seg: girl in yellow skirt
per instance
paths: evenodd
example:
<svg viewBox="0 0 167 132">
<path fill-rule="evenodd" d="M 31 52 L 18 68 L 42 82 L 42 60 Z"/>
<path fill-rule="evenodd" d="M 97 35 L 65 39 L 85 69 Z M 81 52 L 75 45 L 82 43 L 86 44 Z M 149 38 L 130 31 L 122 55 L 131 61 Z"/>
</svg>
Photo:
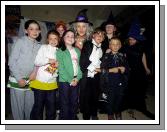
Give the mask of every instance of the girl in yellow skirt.
<svg viewBox="0 0 167 132">
<path fill-rule="evenodd" d="M 42 45 L 38 52 L 38 53 L 35 60 L 35 66 L 38 67 L 36 71 L 36 79 L 30 82 L 30 86 L 34 92 L 34 104 L 32 109 L 30 118 L 33 120 L 43 120 L 43 114 L 44 108 L 45 106 L 46 114 L 46 120 L 54 120 L 56 117 L 56 89 L 58 88 L 57 83 L 57 75 L 58 77 L 57 70 L 58 63 L 56 60 L 55 54 L 58 48 L 57 48 L 59 41 L 60 37 L 58 32 L 54 30 L 52 30 L 48 32 L 47 37 L 48 44 L 46 45 Z"/>
</svg>

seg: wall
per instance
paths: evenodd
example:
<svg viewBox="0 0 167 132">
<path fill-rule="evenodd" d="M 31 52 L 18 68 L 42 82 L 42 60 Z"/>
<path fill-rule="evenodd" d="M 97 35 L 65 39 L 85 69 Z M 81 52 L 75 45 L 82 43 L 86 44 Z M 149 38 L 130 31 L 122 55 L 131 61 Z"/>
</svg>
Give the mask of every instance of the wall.
<svg viewBox="0 0 167 132">
<path fill-rule="evenodd" d="M 65 22 L 69 22 L 75 20 L 75 18 L 80 10 L 86 8 L 88 9 L 87 16 L 88 14 L 89 21 L 93 22 L 95 27 L 99 26 L 101 23 L 102 22 L 106 20 L 109 15 L 110 11 L 112 10 L 114 16 L 115 16 L 121 12 L 121 11 L 127 7 L 126 5 L 116 6 L 118 5 L 113 6 L 101 5 L 77 5 L 79 6 L 69 5 L 71 6 L 65 5 L 61 6 L 60 4 L 59 6 L 53 5 L 48 5 L 44 6 L 38 5 L 22 5 L 21 8 L 21 15 L 29 18 L 44 21 L 49 21 L 54 22 L 57 20 L 64 20 Z"/>
</svg>

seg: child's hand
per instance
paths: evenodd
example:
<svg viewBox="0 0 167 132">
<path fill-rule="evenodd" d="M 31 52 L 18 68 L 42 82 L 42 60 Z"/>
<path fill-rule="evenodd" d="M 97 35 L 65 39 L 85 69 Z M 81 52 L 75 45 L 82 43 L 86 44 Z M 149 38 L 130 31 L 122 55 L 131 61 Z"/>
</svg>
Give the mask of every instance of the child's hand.
<svg viewBox="0 0 167 132">
<path fill-rule="evenodd" d="M 22 79 L 21 78 L 18 82 L 19 86 L 21 87 L 25 87 L 26 83 L 27 83 L 26 80 Z"/>
<path fill-rule="evenodd" d="M 96 67 L 95 72 L 99 72 L 100 74 L 101 70 L 100 68 L 97 68 Z"/>
<path fill-rule="evenodd" d="M 106 52 L 106 53 L 110 53 L 111 51 L 111 49 L 107 49 Z"/>
<path fill-rule="evenodd" d="M 151 74 L 151 72 L 149 68 L 146 69 L 146 74 L 149 75 Z"/>
<path fill-rule="evenodd" d="M 49 59 L 49 63 L 51 64 L 56 63 L 56 60 L 54 59 Z"/>
<path fill-rule="evenodd" d="M 121 73 L 124 73 L 125 71 L 125 67 L 121 66 L 122 67 L 117 67 L 120 69 Z"/>
<path fill-rule="evenodd" d="M 78 79 L 76 78 L 74 78 L 70 84 L 72 86 L 76 86 L 78 83 Z"/>
<path fill-rule="evenodd" d="M 56 61 L 55 66 L 56 67 L 58 67 L 58 61 Z"/>
<path fill-rule="evenodd" d="M 119 68 L 115 67 L 116 68 L 110 68 L 109 71 L 111 73 L 118 73 L 119 72 Z"/>
</svg>

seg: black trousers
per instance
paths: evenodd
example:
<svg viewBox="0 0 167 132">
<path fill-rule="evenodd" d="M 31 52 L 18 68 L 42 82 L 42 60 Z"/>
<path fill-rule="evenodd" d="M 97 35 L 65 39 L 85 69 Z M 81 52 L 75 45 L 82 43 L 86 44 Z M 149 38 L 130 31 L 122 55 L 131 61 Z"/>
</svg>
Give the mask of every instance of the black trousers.
<svg viewBox="0 0 167 132">
<path fill-rule="evenodd" d="M 56 116 L 56 90 L 43 90 L 33 89 L 34 93 L 34 104 L 31 112 L 30 119 L 33 120 L 43 120 L 43 114 L 44 108 L 45 106 L 46 114 L 46 120 L 55 120 Z"/>
<path fill-rule="evenodd" d="M 62 120 L 75 120 L 76 118 L 77 111 L 78 97 L 78 85 L 74 87 L 75 86 L 70 86 L 70 84 L 66 82 L 60 82 L 60 86 L 59 90 L 60 96 L 59 95 L 60 99 L 60 114 L 59 119 Z"/>
<path fill-rule="evenodd" d="M 122 106 L 125 88 L 126 87 L 121 85 L 121 86 L 118 84 L 114 84 L 116 85 L 110 85 L 109 88 L 108 98 L 107 109 L 108 115 L 112 115 L 112 114 L 121 112 L 122 110 Z"/>
<path fill-rule="evenodd" d="M 82 107 L 83 119 L 85 120 L 89 120 L 91 116 L 97 116 L 98 101 L 99 95 L 99 74 L 98 74 L 93 77 L 95 78 L 92 78 L 86 77 L 84 82 L 87 83 L 83 86 L 85 87 L 81 86 L 81 88 L 80 92 L 81 98 L 80 97 L 81 104 L 79 105 L 83 105 L 80 107 Z M 82 86 L 82 83 L 81 84 Z"/>
</svg>

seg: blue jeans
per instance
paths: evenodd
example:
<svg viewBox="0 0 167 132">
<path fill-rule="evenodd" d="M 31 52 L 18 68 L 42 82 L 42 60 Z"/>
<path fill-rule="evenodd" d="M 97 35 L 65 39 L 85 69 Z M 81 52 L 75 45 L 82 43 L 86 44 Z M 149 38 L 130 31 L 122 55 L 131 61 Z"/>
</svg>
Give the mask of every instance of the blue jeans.
<svg viewBox="0 0 167 132">
<path fill-rule="evenodd" d="M 45 106 L 46 114 L 46 120 L 55 120 L 56 116 L 56 90 L 43 90 L 33 89 L 34 93 L 34 102 L 33 109 L 32 109 L 30 118 L 33 120 L 43 120 L 43 114 L 44 108 Z"/>
<path fill-rule="evenodd" d="M 74 87 L 69 85 L 69 83 L 65 82 L 60 82 L 59 92 L 60 96 L 59 94 L 60 100 L 60 114 L 59 119 L 62 120 L 75 120 L 76 118 L 77 111 L 78 95 L 78 85 Z"/>
</svg>

